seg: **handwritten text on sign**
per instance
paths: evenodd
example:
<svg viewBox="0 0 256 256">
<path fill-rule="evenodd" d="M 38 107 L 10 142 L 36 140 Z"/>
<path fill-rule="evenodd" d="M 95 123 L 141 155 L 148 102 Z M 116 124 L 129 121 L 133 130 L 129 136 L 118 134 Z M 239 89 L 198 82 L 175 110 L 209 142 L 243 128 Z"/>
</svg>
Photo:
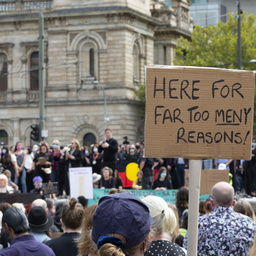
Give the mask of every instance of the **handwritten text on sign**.
<svg viewBox="0 0 256 256">
<path fill-rule="evenodd" d="M 228 158 L 241 159 L 250 158 L 252 130 L 254 90 L 254 76 L 253 72 L 238 71 L 230 70 L 175 67 L 163 68 L 155 66 L 147 68 L 147 89 L 146 112 L 146 156 L 152 155 L 153 152 L 158 152 L 158 156 L 164 157 L 179 156 L 191 158 Z M 157 151 L 154 141 L 158 144 L 161 141 L 159 148 Z"/>
</svg>

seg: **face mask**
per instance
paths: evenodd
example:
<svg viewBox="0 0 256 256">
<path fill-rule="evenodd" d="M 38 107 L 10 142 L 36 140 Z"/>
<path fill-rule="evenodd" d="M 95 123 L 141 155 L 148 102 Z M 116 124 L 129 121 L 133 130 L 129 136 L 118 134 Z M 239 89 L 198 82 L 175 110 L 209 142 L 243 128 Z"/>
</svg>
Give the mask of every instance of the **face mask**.
<svg viewBox="0 0 256 256">
<path fill-rule="evenodd" d="M 38 189 L 42 188 L 42 183 L 40 182 L 41 183 L 36 183 L 35 186 L 36 189 Z"/>
<path fill-rule="evenodd" d="M 6 153 L 6 149 L 2 149 L 2 153 L 5 154 Z"/>
<path fill-rule="evenodd" d="M 136 149 L 130 149 L 130 151 L 132 154 L 135 150 Z"/>
<path fill-rule="evenodd" d="M 165 173 L 161 173 L 160 176 L 162 178 L 164 178 L 168 175 Z"/>
<path fill-rule="evenodd" d="M 25 148 L 24 151 L 27 155 L 28 151 L 27 148 L 26 150 Z"/>
<path fill-rule="evenodd" d="M 98 151 L 97 147 L 96 149 L 95 147 L 93 150 L 94 153 L 97 153 Z"/>
<path fill-rule="evenodd" d="M 89 151 L 87 150 L 85 150 L 85 155 L 89 156 L 87 155 L 89 155 Z"/>
<path fill-rule="evenodd" d="M 136 148 L 137 150 L 141 148 L 140 147 L 139 145 L 136 145 Z"/>
<path fill-rule="evenodd" d="M 57 144 L 53 144 L 53 148 L 56 149 L 58 148 L 58 145 Z"/>
<path fill-rule="evenodd" d="M 17 146 L 17 150 L 21 150 L 22 148 L 22 146 Z"/>
</svg>

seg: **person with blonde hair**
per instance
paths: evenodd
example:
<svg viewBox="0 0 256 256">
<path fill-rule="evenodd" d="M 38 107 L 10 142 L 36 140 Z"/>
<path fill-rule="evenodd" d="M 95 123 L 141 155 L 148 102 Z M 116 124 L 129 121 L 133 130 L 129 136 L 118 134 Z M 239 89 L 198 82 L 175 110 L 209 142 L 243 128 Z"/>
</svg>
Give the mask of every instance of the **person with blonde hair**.
<svg viewBox="0 0 256 256">
<path fill-rule="evenodd" d="M 67 169 L 65 168 L 66 169 L 64 175 L 66 176 L 64 177 L 65 183 L 65 188 L 66 196 L 69 196 L 70 192 L 69 175 L 69 169 L 72 168 L 81 167 L 82 165 L 82 155 L 81 148 L 80 144 L 77 139 L 71 139 L 70 142 L 70 150 L 65 152 L 65 164 L 67 167 Z M 59 191 L 60 194 L 62 194 L 62 191 Z"/>
<path fill-rule="evenodd" d="M 148 235 L 150 231 L 150 227 L 152 220 L 150 217 L 148 207 L 139 199 L 130 193 L 115 193 L 117 194 L 108 195 L 100 199 L 95 213 L 93 216 L 93 220 L 92 239 L 97 244 L 98 254 L 100 256 L 143 256 L 148 240 Z"/>
<path fill-rule="evenodd" d="M 0 174 L 0 193 L 5 193 L 10 194 L 14 192 L 13 188 L 9 186 L 8 185 L 8 179 L 6 175 L 2 174 Z"/>
<path fill-rule="evenodd" d="M 173 242 L 171 242 L 171 238 L 170 233 L 173 233 L 177 225 L 177 220 L 175 215 L 172 209 L 168 207 L 168 206 L 164 199 L 156 196 L 147 196 L 141 199 L 147 206 L 149 208 L 150 214 L 153 220 L 153 224 L 151 226 L 150 239 L 151 243 L 145 255 L 146 256 L 155 256 L 159 255 L 164 256 L 170 256 L 174 255 L 179 256 L 185 256 L 186 252 L 183 248 Z"/>
<path fill-rule="evenodd" d="M 236 203 L 233 208 L 234 211 L 245 215 L 249 217 L 255 221 L 256 221 L 255 214 L 251 204 L 248 201 L 244 200 L 240 200 L 237 202 Z"/>
</svg>

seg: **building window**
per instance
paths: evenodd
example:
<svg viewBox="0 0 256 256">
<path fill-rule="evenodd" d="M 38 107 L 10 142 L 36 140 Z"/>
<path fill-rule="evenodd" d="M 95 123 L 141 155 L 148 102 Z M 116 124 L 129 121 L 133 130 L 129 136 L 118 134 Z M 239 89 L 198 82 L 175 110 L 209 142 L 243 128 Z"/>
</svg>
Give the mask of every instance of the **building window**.
<svg viewBox="0 0 256 256">
<path fill-rule="evenodd" d="M 0 91 L 6 91 L 8 86 L 8 74 L 7 76 L 8 69 L 7 56 L 5 54 L 1 53 L 0 56 Z"/>
<path fill-rule="evenodd" d="M 140 80 L 140 63 L 139 52 L 139 48 L 138 44 L 135 44 L 133 47 L 133 79 L 134 83 L 138 84 Z"/>
<path fill-rule="evenodd" d="M 4 130 L 0 130 L 0 143 L 2 143 L 2 142 L 6 145 L 8 145 L 8 135 L 6 131 Z"/>
<path fill-rule="evenodd" d="M 89 61 L 90 63 L 90 70 L 89 71 L 91 76 L 95 76 L 94 71 L 94 50 L 92 47 L 90 50 L 90 55 L 89 53 L 90 57 Z"/>
<path fill-rule="evenodd" d="M 34 52 L 31 54 L 30 61 L 30 90 L 39 90 L 39 69 L 38 64 L 39 54 L 38 52 Z"/>
<path fill-rule="evenodd" d="M 83 140 L 83 145 L 86 146 L 90 147 L 92 144 L 96 144 L 96 139 L 95 135 L 91 133 L 88 133 L 84 135 Z"/>
<path fill-rule="evenodd" d="M 93 43 L 92 42 L 88 42 L 84 44 L 81 49 L 81 68 L 80 72 L 81 76 L 81 79 L 84 79 L 90 77 L 97 77 L 97 62 L 96 49 Z"/>
</svg>

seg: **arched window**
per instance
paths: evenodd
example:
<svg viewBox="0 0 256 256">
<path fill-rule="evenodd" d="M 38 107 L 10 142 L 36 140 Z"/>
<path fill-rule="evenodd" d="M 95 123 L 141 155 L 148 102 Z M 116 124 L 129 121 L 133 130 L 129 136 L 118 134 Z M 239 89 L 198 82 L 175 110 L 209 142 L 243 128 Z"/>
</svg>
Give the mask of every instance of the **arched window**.
<svg viewBox="0 0 256 256">
<path fill-rule="evenodd" d="M 39 54 L 38 52 L 34 52 L 31 54 L 30 61 L 30 90 L 39 90 L 39 77 L 38 62 Z"/>
<path fill-rule="evenodd" d="M 0 130 L 0 143 L 2 143 L 2 142 L 6 145 L 8 145 L 8 135 L 6 131 L 4 130 Z"/>
<path fill-rule="evenodd" d="M 7 56 L 5 54 L 1 53 L 0 56 L 0 91 L 6 91 L 8 87 L 8 74 L 7 76 L 8 69 Z"/>
<path fill-rule="evenodd" d="M 81 71 L 80 69 L 81 78 L 82 80 L 89 77 L 97 77 L 97 59 L 96 50 L 97 50 L 95 46 L 92 42 L 88 42 L 84 44 L 81 49 Z"/>
<path fill-rule="evenodd" d="M 139 48 L 138 44 L 134 44 L 133 49 L 133 80 L 135 83 L 139 83 L 140 79 L 140 63 L 139 52 Z"/>
<path fill-rule="evenodd" d="M 84 135 L 83 140 L 83 145 L 90 147 L 92 144 L 96 144 L 96 139 L 95 135 L 91 133 L 88 133 Z"/>
</svg>

